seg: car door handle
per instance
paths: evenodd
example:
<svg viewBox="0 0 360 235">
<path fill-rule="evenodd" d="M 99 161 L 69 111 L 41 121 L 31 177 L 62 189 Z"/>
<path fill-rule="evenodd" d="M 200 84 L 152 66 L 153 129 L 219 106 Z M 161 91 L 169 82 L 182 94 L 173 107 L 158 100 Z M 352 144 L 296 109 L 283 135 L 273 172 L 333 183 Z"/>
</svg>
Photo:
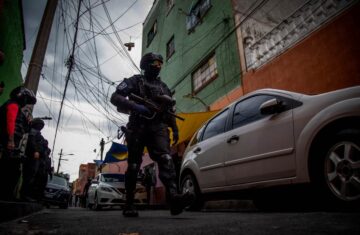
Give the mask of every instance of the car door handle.
<svg viewBox="0 0 360 235">
<path fill-rule="evenodd" d="M 235 135 L 231 137 L 227 140 L 227 143 L 231 144 L 229 143 L 235 143 L 239 140 L 239 136 L 237 135 Z"/>
<path fill-rule="evenodd" d="M 202 150 L 200 149 L 202 148 L 198 147 L 192 151 L 195 153 L 198 153 Z"/>
</svg>

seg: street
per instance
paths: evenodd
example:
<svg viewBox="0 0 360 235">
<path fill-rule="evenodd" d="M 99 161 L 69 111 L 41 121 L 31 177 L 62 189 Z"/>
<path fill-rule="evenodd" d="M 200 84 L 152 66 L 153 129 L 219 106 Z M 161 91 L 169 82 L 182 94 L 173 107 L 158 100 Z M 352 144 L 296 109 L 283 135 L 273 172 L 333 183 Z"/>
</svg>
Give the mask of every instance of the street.
<svg viewBox="0 0 360 235">
<path fill-rule="evenodd" d="M 141 210 L 139 218 L 124 218 L 120 209 L 108 209 L 101 211 L 93 211 L 82 208 L 74 208 L 72 207 L 66 210 L 54 208 L 49 209 L 45 209 L 39 212 L 23 218 L 0 224 L 0 234 L 115 234 L 130 234 L 134 235 L 153 234 L 289 234 L 293 235 L 298 234 L 360 234 L 360 228 L 359 224 L 360 212 L 344 213 L 346 212 L 318 212 L 320 211 L 306 212 L 266 213 L 257 211 L 227 212 L 211 211 L 213 212 L 185 212 L 178 216 L 171 216 L 168 210 Z"/>
</svg>

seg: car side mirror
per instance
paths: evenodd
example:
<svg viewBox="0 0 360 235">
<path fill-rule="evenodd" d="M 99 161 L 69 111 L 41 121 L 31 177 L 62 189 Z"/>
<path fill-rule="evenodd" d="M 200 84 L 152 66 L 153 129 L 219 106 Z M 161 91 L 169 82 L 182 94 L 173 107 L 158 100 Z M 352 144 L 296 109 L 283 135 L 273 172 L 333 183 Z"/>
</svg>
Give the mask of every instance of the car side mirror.
<svg viewBox="0 0 360 235">
<path fill-rule="evenodd" d="M 93 179 L 92 181 L 91 179 L 91 184 L 98 184 L 99 182 L 97 180 Z"/>
<path fill-rule="evenodd" d="M 279 113 L 283 110 L 283 106 L 282 101 L 279 100 L 275 98 L 271 99 L 262 103 L 259 109 L 260 109 L 261 114 L 266 115 L 272 114 Z"/>
</svg>

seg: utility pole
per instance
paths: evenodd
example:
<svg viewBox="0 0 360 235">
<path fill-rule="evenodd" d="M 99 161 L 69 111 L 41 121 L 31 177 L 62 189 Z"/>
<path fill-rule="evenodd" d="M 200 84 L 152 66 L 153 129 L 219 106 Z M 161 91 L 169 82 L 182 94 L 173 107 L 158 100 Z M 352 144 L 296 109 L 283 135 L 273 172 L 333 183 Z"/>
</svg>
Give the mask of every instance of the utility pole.
<svg viewBox="0 0 360 235">
<path fill-rule="evenodd" d="M 35 95 L 37 91 L 41 73 L 44 59 L 48 42 L 49 37 L 51 30 L 53 20 L 57 6 L 59 0 L 48 0 L 46 6 L 41 22 L 35 45 L 32 54 L 30 62 L 25 81 L 25 87 L 26 87 L 33 91 Z"/>
<path fill-rule="evenodd" d="M 62 150 L 63 150 L 62 148 L 59 154 L 60 158 L 59 156 L 57 171 L 57 175 L 59 173 L 60 163 L 62 159 Z"/>
<path fill-rule="evenodd" d="M 101 161 L 103 161 L 103 154 L 105 142 L 103 138 L 102 138 L 100 142 L 100 146 L 101 156 Z"/>
<path fill-rule="evenodd" d="M 62 159 L 63 156 L 71 155 L 75 155 L 73 153 L 67 154 L 63 154 L 63 150 L 62 148 L 59 154 L 59 158 L 57 170 L 57 175 L 59 172 L 60 166 L 60 162 L 63 161 L 68 161 L 68 159 Z"/>
<path fill-rule="evenodd" d="M 103 138 L 102 138 L 100 142 L 100 152 L 101 156 L 99 157 L 101 157 L 101 161 L 103 161 L 103 154 L 105 142 Z M 102 166 L 100 166 L 100 174 L 102 171 Z"/>
</svg>

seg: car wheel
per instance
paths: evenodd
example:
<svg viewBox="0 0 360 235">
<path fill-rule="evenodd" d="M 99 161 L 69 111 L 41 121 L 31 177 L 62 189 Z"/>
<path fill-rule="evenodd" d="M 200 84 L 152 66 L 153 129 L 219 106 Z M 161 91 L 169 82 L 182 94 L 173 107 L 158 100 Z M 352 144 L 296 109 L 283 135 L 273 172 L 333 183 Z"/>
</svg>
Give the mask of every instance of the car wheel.
<svg viewBox="0 0 360 235">
<path fill-rule="evenodd" d="M 197 182 L 195 178 L 192 174 L 188 174 L 184 176 L 181 182 L 181 189 L 182 193 L 188 192 L 188 191 L 194 194 L 195 198 L 193 204 L 188 207 L 188 210 L 194 211 L 198 211 L 202 209 L 204 202 Z"/>
<path fill-rule="evenodd" d="M 93 204 L 89 203 L 87 203 L 87 207 L 88 209 L 92 209 L 93 208 Z"/>
<path fill-rule="evenodd" d="M 319 189 L 322 197 L 325 197 L 327 205 L 333 205 L 340 206 L 344 208 L 350 207 L 359 203 L 360 199 L 360 130 L 352 129 L 349 129 L 340 131 L 325 141 L 317 147 L 314 155 L 315 161 L 315 166 L 312 173 L 313 173 L 315 186 Z"/>
<path fill-rule="evenodd" d="M 96 210 L 101 210 L 102 208 L 101 204 L 100 206 L 99 204 L 99 200 L 97 194 L 95 196 L 94 202 L 94 206 L 92 207 Z"/>
</svg>

